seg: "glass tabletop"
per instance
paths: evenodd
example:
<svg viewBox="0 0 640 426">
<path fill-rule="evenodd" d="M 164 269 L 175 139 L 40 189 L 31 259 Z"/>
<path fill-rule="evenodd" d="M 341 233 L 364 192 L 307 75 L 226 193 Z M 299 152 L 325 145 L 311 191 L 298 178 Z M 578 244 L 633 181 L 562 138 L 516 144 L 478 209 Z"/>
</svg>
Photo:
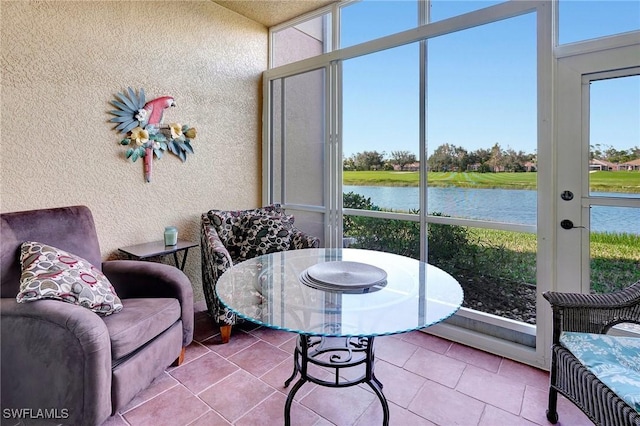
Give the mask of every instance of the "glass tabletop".
<svg viewBox="0 0 640 426">
<path fill-rule="evenodd" d="M 401 333 L 426 327 L 439 323 L 455 313 L 463 302 L 463 291 L 457 281 L 450 275 L 436 267 L 407 257 L 383 252 L 348 248 L 344 249 L 305 249 L 279 252 L 261 256 L 236 264 L 222 275 L 216 285 L 217 295 L 223 304 L 242 318 L 273 328 L 286 330 L 302 334 L 325 336 L 375 336 Z M 320 263 L 327 263 L 340 266 L 338 262 L 352 262 L 375 267 L 374 277 L 380 278 L 379 270 L 386 272 L 386 280 L 368 289 L 329 289 L 323 286 L 316 286 L 305 277 L 310 267 L 313 272 Z"/>
</svg>

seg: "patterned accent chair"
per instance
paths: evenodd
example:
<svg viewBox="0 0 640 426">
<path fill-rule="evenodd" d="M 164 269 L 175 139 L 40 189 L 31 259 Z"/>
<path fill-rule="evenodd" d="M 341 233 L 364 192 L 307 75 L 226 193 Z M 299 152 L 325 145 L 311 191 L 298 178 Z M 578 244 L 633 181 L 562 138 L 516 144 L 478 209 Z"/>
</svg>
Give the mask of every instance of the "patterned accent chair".
<svg viewBox="0 0 640 426">
<path fill-rule="evenodd" d="M 590 294 L 546 292 L 542 295 L 551 303 L 553 314 L 553 339 L 547 419 L 554 424 L 558 421 L 557 396 L 560 392 L 585 413 L 596 425 L 611 426 L 640 426 L 640 338 L 605 334 L 615 325 L 625 323 L 640 324 L 640 281 L 623 290 L 607 294 Z"/>
<path fill-rule="evenodd" d="M 232 326 L 240 320 L 221 304 L 216 295 L 215 286 L 220 276 L 234 264 L 261 255 L 279 251 L 319 247 L 319 239 L 307 234 L 293 226 L 294 216 L 286 214 L 283 208 L 278 203 L 255 209 L 231 211 L 211 210 L 201 216 L 202 281 L 204 293 L 209 314 L 220 327 L 221 341 L 226 344 L 229 340 Z"/>
</svg>

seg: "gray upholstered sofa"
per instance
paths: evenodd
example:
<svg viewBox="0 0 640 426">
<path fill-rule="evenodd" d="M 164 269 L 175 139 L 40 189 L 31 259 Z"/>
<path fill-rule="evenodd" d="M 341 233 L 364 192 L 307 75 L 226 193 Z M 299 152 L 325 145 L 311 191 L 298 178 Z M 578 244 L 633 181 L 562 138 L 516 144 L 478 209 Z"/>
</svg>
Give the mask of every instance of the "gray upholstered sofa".
<svg viewBox="0 0 640 426">
<path fill-rule="evenodd" d="M 189 279 L 176 267 L 157 263 L 125 260 L 102 261 L 92 214 L 86 206 L 70 207 L 1 214 L 0 248 L 1 286 L 0 312 L 1 316 L 1 404 L 3 409 L 41 409 L 56 417 L 55 422 L 86 426 L 99 424 L 128 403 L 170 364 L 180 361 L 193 336 L 193 294 Z M 40 300 L 17 304 L 21 276 L 20 249 L 23 241 L 37 241 L 86 259 L 106 276 L 122 302 L 123 310 L 108 316 L 101 316 L 82 306 L 57 300 Z"/>
<path fill-rule="evenodd" d="M 319 247 L 319 239 L 293 227 L 294 217 L 286 214 L 284 209 L 277 203 L 259 208 L 233 211 L 212 210 L 201 215 L 201 241 L 203 290 L 209 314 L 220 327 L 221 339 L 224 344 L 229 341 L 232 326 L 238 321 L 237 317 L 220 303 L 215 291 L 216 284 L 219 278 L 228 268 L 241 261 L 274 251 L 290 250 Z"/>
</svg>

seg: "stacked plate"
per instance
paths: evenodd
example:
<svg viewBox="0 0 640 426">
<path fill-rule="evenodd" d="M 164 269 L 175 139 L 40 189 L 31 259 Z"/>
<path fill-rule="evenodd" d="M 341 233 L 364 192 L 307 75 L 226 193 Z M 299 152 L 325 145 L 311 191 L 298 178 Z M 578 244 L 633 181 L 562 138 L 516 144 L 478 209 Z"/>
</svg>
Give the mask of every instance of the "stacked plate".
<svg viewBox="0 0 640 426">
<path fill-rule="evenodd" d="M 306 285 L 318 289 L 330 291 L 353 292 L 364 293 L 368 291 L 377 290 L 386 285 L 387 273 L 382 269 L 365 263 L 345 261 L 334 261 L 316 264 L 308 268 L 300 274 L 300 281 Z"/>
</svg>

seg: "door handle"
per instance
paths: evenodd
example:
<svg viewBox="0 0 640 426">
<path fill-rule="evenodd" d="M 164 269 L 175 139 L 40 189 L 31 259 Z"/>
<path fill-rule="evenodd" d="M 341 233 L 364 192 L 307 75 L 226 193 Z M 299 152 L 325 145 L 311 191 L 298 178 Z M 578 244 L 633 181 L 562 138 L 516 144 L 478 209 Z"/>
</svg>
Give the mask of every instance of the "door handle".
<svg viewBox="0 0 640 426">
<path fill-rule="evenodd" d="M 573 222 L 571 220 L 565 219 L 560 222 L 560 225 L 563 229 L 568 230 L 575 228 L 581 228 L 586 229 L 586 227 L 582 226 L 575 226 Z"/>
<path fill-rule="evenodd" d="M 572 221 L 567 219 L 565 219 L 561 221 L 560 225 L 563 229 L 568 230 L 569 230 L 575 227 Z"/>
</svg>

